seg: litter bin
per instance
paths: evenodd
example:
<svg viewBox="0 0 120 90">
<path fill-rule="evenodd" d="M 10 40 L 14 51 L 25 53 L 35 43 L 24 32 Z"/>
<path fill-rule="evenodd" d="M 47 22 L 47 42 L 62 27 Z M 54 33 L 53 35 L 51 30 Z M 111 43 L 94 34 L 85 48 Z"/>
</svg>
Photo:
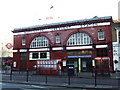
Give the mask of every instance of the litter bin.
<svg viewBox="0 0 120 90">
<path fill-rule="evenodd" d="M 68 72 L 68 76 L 74 76 L 74 65 L 67 65 Z"/>
</svg>

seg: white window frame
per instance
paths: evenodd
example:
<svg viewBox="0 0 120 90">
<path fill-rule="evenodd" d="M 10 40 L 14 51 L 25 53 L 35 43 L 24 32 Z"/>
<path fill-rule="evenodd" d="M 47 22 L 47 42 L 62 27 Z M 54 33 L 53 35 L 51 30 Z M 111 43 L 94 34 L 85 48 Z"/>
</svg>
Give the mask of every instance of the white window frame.
<svg viewBox="0 0 120 90">
<path fill-rule="evenodd" d="M 105 39 L 105 35 L 104 31 L 98 31 L 98 40 L 104 40 Z"/>
<path fill-rule="evenodd" d="M 25 46 L 26 44 L 26 39 L 24 38 L 22 38 L 22 46 Z"/>
<path fill-rule="evenodd" d="M 46 37 L 40 36 L 35 38 L 34 38 L 31 43 L 30 48 L 34 48 L 43 47 L 48 47 L 49 45 L 49 41 Z"/>
<path fill-rule="evenodd" d="M 50 52 L 31 52 L 29 55 L 29 59 L 32 60 L 46 60 L 50 59 Z M 47 55 L 47 57 L 45 58 L 40 58 L 41 53 L 46 53 Z M 32 58 L 33 56 L 32 57 L 33 53 L 38 53 L 38 58 Z"/>
<path fill-rule="evenodd" d="M 74 33 L 76 34 L 71 35 L 67 42 L 68 47 L 69 46 L 76 45 L 85 45 L 92 44 L 92 40 L 87 34 L 80 32 L 78 33 Z"/>
<path fill-rule="evenodd" d="M 61 42 L 60 38 L 61 38 L 60 34 L 57 34 L 56 37 L 56 41 L 54 42 L 59 43 Z"/>
</svg>

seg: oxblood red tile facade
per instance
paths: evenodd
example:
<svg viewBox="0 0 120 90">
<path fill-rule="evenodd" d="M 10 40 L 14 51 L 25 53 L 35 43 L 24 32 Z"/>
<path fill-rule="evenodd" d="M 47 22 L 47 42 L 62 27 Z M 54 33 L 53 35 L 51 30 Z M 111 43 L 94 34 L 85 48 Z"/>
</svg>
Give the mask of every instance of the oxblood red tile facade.
<svg viewBox="0 0 120 90">
<path fill-rule="evenodd" d="M 13 69 L 17 69 L 17 70 L 21 69 L 21 65 L 25 67 L 28 67 L 28 69 L 34 69 L 34 67 L 33 67 L 36 63 L 36 61 L 29 60 L 29 56 L 30 50 L 29 52 L 30 46 L 30 45 L 33 39 L 38 36 L 42 36 L 46 37 L 49 41 L 50 45 L 48 48 L 50 48 L 49 53 L 50 51 L 50 59 L 58 59 L 67 60 L 67 52 L 68 50 L 66 49 L 67 45 L 66 45 L 68 40 L 70 37 L 72 35 L 78 32 L 82 32 L 87 34 L 92 40 L 92 44 L 93 42 L 92 47 L 93 45 L 94 49 L 92 49 L 93 54 L 92 57 L 93 58 L 97 57 L 97 54 L 96 49 L 97 51 L 96 45 L 105 45 L 109 46 L 107 48 L 108 52 L 106 53 L 108 53 L 108 57 L 110 57 L 110 69 L 113 70 L 113 64 L 112 47 L 112 27 L 111 22 L 112 24 L 112 18 L 108 18 L 110 19 L 95 20 L 89 21 L 89 23 L 109 21 L 110 23 L 110 25 L 94 26 L 90 27 L 78 28 L 71 29 L 59 30 L 43 32 L 39 32 L 28 34 L 22 34 L 14 35 L 14 50 L 17 50 L 17 52 L 14 52 L 13 55 L 13 61 L 17 62 L 16 63 L 16 67 L 13 67 Z M 27 62 L 22 61 L 21 63 L 20 56 L 20 51 L 21 49 L 25 49 L 29 51 L 26 52 L 28 53 Z M 103 40 L 98 40 L 98 31 L 100 31 L 101 30 L 105 32 L 105 39 Z M 58 33 L 61 37 L 61 42 L 59 43 L 55 43 L 55 37 Z M 26 29 L 21 29 L 12 31 L 15 33 L 19 33 L 19 31 L 24 32 L 27 30 L 29 30 L 29 27 Z M 51 49 L 54 47 L 62 47 L 65 49 L 61 50 L 57 50 L 55 51 Z M 25 38 L 26 40 L 26 45 L 24 46 L 22 46 L 22 38 Z M 30 30 L 36 30 L 41 28 L 37 27 L 35 28 L 31 28 Z M 60 27 L 63 25 L 58 25 L 54 26 L 54 25 L 51 27 Z M 89 45 L 82 45 L 85 46 L 91 46 Z M 46 27 L 48 28 L 51 26 Z M 88 22 L 83 22 L 86 23 Z M 65 25 L 67 25 L 66 23 Z M 25 65 L 22 65 L 23 64 Z"/>
</svg>

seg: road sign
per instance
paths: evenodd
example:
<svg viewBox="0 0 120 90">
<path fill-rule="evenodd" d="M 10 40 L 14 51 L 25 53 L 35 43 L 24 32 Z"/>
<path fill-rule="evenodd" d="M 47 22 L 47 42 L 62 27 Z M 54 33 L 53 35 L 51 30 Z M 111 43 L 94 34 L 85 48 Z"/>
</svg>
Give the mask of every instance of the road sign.
<svg viewBox="0 0 120 90">
<path fill-rule="evenodd" d="M 10 49 L 14 46 L 10 43 L 7 43 L 6 46 L 9 50 Z"/>
</svg>

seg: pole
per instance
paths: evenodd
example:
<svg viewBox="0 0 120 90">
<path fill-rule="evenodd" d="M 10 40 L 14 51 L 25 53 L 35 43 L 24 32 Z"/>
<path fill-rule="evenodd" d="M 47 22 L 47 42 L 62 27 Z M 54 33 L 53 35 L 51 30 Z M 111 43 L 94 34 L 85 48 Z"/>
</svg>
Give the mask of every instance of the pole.
<svg viewBox="0 0 120 90">
<path fill-rule="evenodd" d="M 68 85 L 70 85 L 70 75 L 68 75 Z"/>
<path fill-rule="evenodd" d="M 29 59 L 29 51 L 28 53 L 29 50 L 27 48 L 27 58 L 26 62 L 27 66 L 26 64 L 27 74 L 26 80 L 28 83 L 29 77 L 29 71 L 28 67 L 29 63 L 28 65 Z"/>
<path fill-rule="evenodd" d="M 28 83 L 28 68 L 27 71 L 27 76 L 26 80 Z"/>
<path fill-rule="evenodd" d="M 11 81 L 12 79 L 12 70 L 11 68 L 10 79 Z"/>
<path fill-rule="evenodd" d="M 96 73 L 97 75 L 96 67 L 95 65 L 95 86 L 97 86 L 97 76 Z"/>
</svg>

